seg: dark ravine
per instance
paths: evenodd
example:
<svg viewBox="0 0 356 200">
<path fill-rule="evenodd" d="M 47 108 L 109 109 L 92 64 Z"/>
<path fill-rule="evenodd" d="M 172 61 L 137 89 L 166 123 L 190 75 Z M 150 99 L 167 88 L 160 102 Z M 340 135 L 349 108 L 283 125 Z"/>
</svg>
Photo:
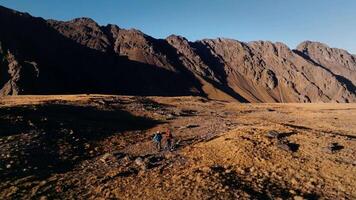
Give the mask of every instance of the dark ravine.
<svg viewBox="0 0 356 200">
<path fill-rule="evenodd" d="M 282 43 L 274 43 L 266 41 L 259 41 L 247 43 L 229 39 L 209 39 L 192 42 L 180 36 L 172 35 L 165 39 L 156 39 L 134 29 L 126 30 L 114 25 L 99 26 L 96 22 L 88 18 L 80 18 L 65 22 L 33 17 L 27 14 L 0 7 L 0 95 L 97 93 L 108 94 L 172 96 L 193 95 L 222 100 L 248 102 L 356 102 L 356 57 L 344 50 L 331 48 L 322 43 L 306 41 L 293 50 Z"/>
</svg>

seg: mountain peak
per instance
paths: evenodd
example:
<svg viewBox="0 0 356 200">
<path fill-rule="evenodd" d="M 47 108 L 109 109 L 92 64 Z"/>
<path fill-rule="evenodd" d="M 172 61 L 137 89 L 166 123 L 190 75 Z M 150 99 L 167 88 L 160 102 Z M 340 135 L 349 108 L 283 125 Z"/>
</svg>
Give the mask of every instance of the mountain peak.
<svg viewBox="0 0 356 200">
<path fill-rule="evenodd" d="M 173 34 L 169 35 L 166 39 L 167 40 L 175 40 L 184 41 L 188 41 L 185 37 L 178 35 Z"/>
<path fill-rule="evenodd" d="M 67 22 L 78 24 L 87 24 L 98 25 L 93 19 L 86 17 L 82 17 L 78 18 L 75 18 Z"/>
<path fill-rule="evenodd" d="M 302 51 L 306 48 L 313 46 L 313 47 L 322 48 L 331 48 L 328 45 L 320 42 L 307 40 L 302 42 L 297 46 L 297 48 L 296 49 L 300 51 Z"/>
</svg>

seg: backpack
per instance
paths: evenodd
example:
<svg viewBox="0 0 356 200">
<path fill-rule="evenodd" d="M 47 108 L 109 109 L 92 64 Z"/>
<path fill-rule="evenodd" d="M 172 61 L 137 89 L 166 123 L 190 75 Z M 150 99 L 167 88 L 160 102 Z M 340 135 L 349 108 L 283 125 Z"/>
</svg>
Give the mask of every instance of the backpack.
<svg viewBox="0 0 356 200">
<path fill-rule="evenodd" d="M 171 132 L 167 132 L 166 134 L 166 138 L 169 139 L 173 139 L 173 134 L 172 136 Z"/>
<path fill-rule="evenodd" d="M 156 142 L 160 142 L 162 138 L 162 137 L 161 133 L 156 133 L 155 135 L 154 133 L 153 140 Z"/>
</svg>

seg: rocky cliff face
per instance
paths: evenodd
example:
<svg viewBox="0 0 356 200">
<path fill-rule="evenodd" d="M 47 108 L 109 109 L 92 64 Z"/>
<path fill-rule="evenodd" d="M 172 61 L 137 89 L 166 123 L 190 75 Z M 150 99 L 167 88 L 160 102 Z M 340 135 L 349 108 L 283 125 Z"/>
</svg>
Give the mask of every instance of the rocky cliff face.
<svg viewBox="0 0 356 200">
<path fill-rule="evenodd" d="M 164 39 L 155 39 L 135 29 L 126 30 L 114 25 L 101 26 L 91 19 L 81 18 L 65 22 L 35 18 L 29 15 L 13 11 L 2 7 L 0 11 L 0 24 L 4 27 L 0 31 L 0 72 L 0 95 L 31 94 L 91 93 L 102 93 L 144 95 L 198 95 L 221 100 L 236 100 L 242 102 L 355 102 L 356 62 L 355 56 L 343 50 L 331 48 L 320 43 L 312 42 L 302 42 L 295 51 L 283 44 L 260 41 L 246 43 L 229 39 L 210 39 L 192 42 L 181 36 L 172 35 Z"/>
<path fill-rule="evenodd" d="M 351 54 L 343 49 L 331 48 L 324 44 L 317 42 L 306 41 L 298 45 L 297 50 L 300 54 L 304 56 L 304 58 L 309 60 L 329 71 L 340 78 L 346 81 L 351 81 L 354 86 L 356 83 L 356 56 Z"/>
<path fill-rule="evenodd" d="M 33 83 L 39 75 L 39 71 L 35 62 L 25 61 L 20 58 L 15 56 L 12 52 L 4 47 L 0 44 L 0 67 L 1 72 L 0 77 L 0 85 L 2 86 L 0 89 L 0 96 L 7 95 L 17 95 L 21 93 L 28 88 L 34 86 Z"/>
</svg>

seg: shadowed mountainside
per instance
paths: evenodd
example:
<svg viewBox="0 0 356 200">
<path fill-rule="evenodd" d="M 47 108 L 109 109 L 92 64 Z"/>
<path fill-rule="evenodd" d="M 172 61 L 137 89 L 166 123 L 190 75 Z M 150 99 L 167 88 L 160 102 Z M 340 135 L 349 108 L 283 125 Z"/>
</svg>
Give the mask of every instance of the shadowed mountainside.
<svg viewBox="0 0 356 200">
<path fill-rule="evenodd" d="M 84 46 L 64 36 L 54 29 L 49 26 L 46 21 L 40 18 L 34 18 L 28 15 L 15 12 L 2 8 L 0 11 L 0 22 L 3 27 L 0 32 L 0 39 L 1 43 L 0 54 L 2 59 L 1 70 L 9 73 L 2 73 L 0 79 L 1 87 L 0 94 L 52 94 L 56 93 L 60 94 L 77 93 L 121 93 L 125 94 L 160 95 L 187 95 L 194 94 L 194 89 L 197 84 L 194 80 L 190 80 L 178 72 L 174 72 L 146 63 L 130 60 L 126 57 L 108 52 L 104 52 Z"/>
<path fill-rule="evenodd" d="M 314 42 L 304 42 L 298 46 L 297 50 L 292 50 L 282 43 L 274 43 L 266 41 L 258 41 L 247 43 L 229 39 L 208 39 L 192 42 L 180 36 L 172 35 L 164 39 L 155 39 L 135 29 L 126 30 L 114 25 L 101 26 L 89 18 L 80 18 L 65 22 L 53 20 L 46 20 L 0 7 L 0 22 L 2 27 L 0 31 L 0 95 L 33 94 L 103 93 L 139 95 L 159 95 L 164 96 L 197 95 L 213 99 L 244 102 L 356 102 L 355 80 L 356 74 L 356 60 L 355 56 L 343 50 L 331 48 L 323 44 Z"/>
</svg>

